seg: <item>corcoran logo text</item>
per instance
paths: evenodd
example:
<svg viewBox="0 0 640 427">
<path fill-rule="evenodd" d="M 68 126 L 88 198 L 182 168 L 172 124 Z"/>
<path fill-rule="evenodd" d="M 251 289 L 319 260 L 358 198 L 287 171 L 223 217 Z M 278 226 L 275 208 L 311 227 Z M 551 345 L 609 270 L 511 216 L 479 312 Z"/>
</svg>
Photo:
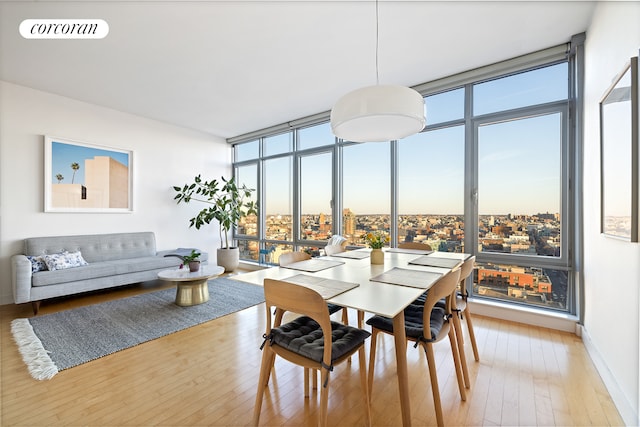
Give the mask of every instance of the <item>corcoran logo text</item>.
<svg viewBox="0 0 640 427">
<path fill-rule="evenodd" d="M 19 27 L 19 31 L 22 37 L 29 39 L 101 39 L 107 36 L 109 29 L 107 22 L 101 19 L 27 19 L 22 21 Z"/>
</svg>

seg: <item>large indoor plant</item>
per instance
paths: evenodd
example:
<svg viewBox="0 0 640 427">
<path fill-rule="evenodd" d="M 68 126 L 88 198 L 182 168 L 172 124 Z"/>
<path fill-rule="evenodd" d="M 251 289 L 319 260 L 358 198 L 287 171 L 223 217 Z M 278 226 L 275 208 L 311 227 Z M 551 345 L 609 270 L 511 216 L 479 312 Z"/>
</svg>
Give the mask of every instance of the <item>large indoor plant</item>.
<svg viewBox="0 0 640 427">
<path fill-rule="evenodd" d="M 239 249 L 229 244 L 229 233 L 232 228 L 237 226 L 240 219 L 245 216 L 257 213 L 257 205 L 251 196 L 255 190 L 242 185 L 237 185 L 234 178 L 227 179 L 223 177 L 209 181 L 203 180 L 198 174 L 192 183 L 188 183 L 181 187 L 177 186 L 172 187 L 178 193 L 174 198 L 178 204 L 181 202 L 188 203 L 193 200 L 208 204 L 209 206 L 203 209 L 194 217 L 190 219 L 190 227 L 198 228 L 215 220 L 220 223 L 220 238 L 221 246 L 217 253 L 217 264 L 223 266 L 227 272 L 235 270 L 239 263 Z"/>
</svg>

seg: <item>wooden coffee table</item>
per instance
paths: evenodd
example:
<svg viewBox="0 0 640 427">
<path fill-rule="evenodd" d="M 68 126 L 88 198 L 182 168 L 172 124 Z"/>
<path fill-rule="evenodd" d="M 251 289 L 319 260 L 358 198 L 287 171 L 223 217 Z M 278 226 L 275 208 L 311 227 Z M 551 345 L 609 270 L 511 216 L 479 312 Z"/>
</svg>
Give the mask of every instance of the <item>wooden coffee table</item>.
<svg viewBox="0 0 640 427">
<path fill-rule="evenodd" d="M 177 287 L 175 304 L 181 306 L 191 306 L 201 304 L 209 300 L 209 293 L 207 283 L 209 279 L 218 276 L 224 272 L 224 267 L 204 265 L 197 272 L 190 272 L 187 265 L 181 269 L 171 269 L 158 272 L 158 278 L 163 280 L 175 282 Z"/>
</svg>

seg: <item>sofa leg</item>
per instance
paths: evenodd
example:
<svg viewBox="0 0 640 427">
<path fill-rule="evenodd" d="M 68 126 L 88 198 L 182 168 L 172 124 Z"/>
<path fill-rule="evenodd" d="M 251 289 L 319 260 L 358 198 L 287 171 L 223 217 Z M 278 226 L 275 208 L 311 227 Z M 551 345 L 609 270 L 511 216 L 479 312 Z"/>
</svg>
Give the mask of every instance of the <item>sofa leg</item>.
<svg viewBox="0 0 640 427">
<path fill-rule="evenodd" d="M 39 309 L 40 305 L 40 301 L 32 301 L 31 304 L 32 304 L 32 308 L 35 316 L 36 314 L 37 316 Z"/>
</svg>

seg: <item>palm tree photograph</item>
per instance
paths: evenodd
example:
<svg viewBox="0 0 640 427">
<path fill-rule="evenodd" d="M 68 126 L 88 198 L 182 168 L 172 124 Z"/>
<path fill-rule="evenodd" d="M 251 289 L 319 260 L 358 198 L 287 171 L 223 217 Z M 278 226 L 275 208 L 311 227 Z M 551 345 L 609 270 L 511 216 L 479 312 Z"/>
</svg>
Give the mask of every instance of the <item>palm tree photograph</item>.
<svg viewBox="0 0 640 427">
<path fill-rule="evenodd" d="M 45 211 L 90 212 L 130 211 L 132 205 L 131 172 L 132 152 L 53 137 L 45 137 L 45 174 L 47 181 L 45 188 Z M 65 176 L 71 175 L 70 181 L 65 181 Z"/>
</svg>

